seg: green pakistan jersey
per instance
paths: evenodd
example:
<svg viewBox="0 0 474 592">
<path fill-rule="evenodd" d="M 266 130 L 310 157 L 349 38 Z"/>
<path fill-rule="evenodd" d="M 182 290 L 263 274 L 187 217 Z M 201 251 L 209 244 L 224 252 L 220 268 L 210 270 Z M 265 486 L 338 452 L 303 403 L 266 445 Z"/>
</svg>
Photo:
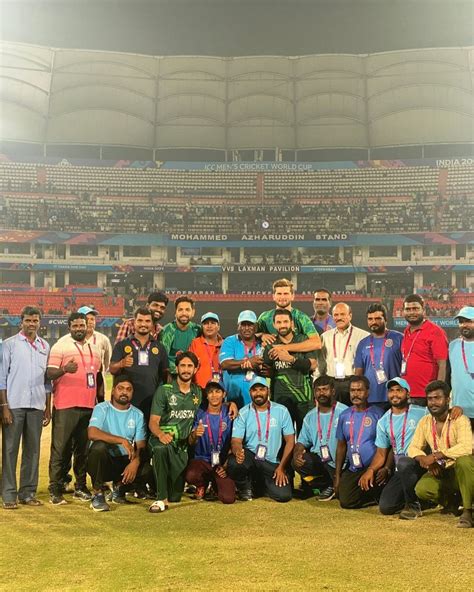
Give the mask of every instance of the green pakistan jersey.
<svg viewBox="0 0 474 592">
<path fill-rule="evenodd" d="M 273 369 L 272 388 L 272 400 L 283 404 L 287 398 L 292 399 L 298 403 L 303 403 L 312 402 L 313 396 L 311 381 L 311 377 L 309 373 L 303 373 L 292 367 L 291 363 L 278 360 L 272 360 L 269 355 L 272 345 L 267 345 L 263 355 L 264 364 L 269 366 Z M 317 359 L 317 351 L 303 352 L 292 352 L 292 355 L 297 358 L 308 358 Z M 299 343 L 306 340 L 306 336 L 302 335 L 295 335 L 291 343 Z M 283 343 L 278 336 L 274 344 Z"/>
<path fill-rule="evenodd" d="M 173 435 L 173 444 L 185 443 L 191 431 L 195 415 L 201 403 L 202 397 L 200 387 L 191 383 L 191 391 L 184 395 L 180 390 L 177 381 L 175 380 L 170 384 L 165 384 L 158 387 L 153 398 L 151 409 L 151 415 L 156 415 L 160 416 L 160 427 L 163 431 Z M 152 435 L 151 441 L 159 439 Z"/>
<path fill-rule="evenodd" d="M 318 334 L 310 317 L 305 313 L 296 308 L 292 308 L 291 312 L 294 323 L 296 334 L 305 336 L 307 338 Z M 278 334 L 273 324 L 273 315 L 276 309 L 273 309 L 262 312 L 258 319 L 258 332 L 270 334 Z"/>
</svg>

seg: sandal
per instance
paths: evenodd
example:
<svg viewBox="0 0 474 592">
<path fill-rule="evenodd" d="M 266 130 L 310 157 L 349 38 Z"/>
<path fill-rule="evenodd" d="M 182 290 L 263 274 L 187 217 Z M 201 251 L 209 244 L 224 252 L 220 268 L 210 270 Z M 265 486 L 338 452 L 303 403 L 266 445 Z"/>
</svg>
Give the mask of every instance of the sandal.
<svg viewBox="0 0 474 592">
<path fill-rule="evenodd" d="M 19 503 L 23 505 L 32 506 L 42 506 L 43 504 L 41 501 L 34 497 L 30 498 L 24 499 L 19 499 Z"/>
<path fill-rule="evenodd" d="M 467 515 L 463 514 L 460 518 L 458 523 L 457 526 L 459 528 L 471 528 L 473 527 L 473 523 L 471 515 Z"/>
<path fill-rule="evenodd" d="M 2 507 L 3 505 L 3 509 L 7 510 L 11 510 L 18 509 L 18 505 L 17 502 L 3 502 Z"/>
</svg>

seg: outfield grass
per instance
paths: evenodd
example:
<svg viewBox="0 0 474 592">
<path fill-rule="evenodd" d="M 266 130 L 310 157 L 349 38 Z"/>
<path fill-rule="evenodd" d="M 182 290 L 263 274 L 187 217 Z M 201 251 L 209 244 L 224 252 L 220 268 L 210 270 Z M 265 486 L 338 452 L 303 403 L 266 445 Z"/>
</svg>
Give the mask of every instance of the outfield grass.
<svg viewBox="0 0 474 592">
<path fill-rule="evenodd" d="M 39 497 L 46 503 L 40 508 L 21 507 L 16 511 L 1 511 L 0 563 L 1 567 L 0 590 L 43 591 L 95 590 L 102 591 L 213 591 L 348 590 L 462 590 L 466 592 L 474 589 L 474 530 L 455 529 L 456 519 L 431 510 L 415 522 L 400 521 L 397 517 L 382 517 L 375 508 L 354 511 L 340 510 L 337 501 L 323 503 L 312 500 L 278 504 L 265 499 L 225 506 L 217 502 L 197 502 L 186 497 L 162 515 L 151 515 L 146 511 L 150 502 L 136 501 L 126 506 L 113 506 L 110 513 L 95 513 L 84 503 L 75 501 L 66 506 L 54 507 L 47 503 L 47 472 L 50 432 L 49 426 L 43 434 Z"/>
</svg>

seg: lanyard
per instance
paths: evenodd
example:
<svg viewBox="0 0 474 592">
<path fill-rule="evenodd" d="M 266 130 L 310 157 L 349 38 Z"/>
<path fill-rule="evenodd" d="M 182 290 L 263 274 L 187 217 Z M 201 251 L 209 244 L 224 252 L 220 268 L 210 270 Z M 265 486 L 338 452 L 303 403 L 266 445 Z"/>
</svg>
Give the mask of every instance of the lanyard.
<svg viewBox="0 0 474 592">
<path fill-rule="evenodd" d="M 461 341 L 461 349 L 464 366 L 466 371 L 471 377 L 472 378 L 474 378 L 474 372 L 470 372 L 469 367 L 468 369 L 468 364 L 465 351 L 465 342 L 463 338 Z"/>
<path fill-rule="evenodd" d="M 249 357 L 249 353 L 251 354 L 253 350 L 253 356 L 256 356 L 256 349 L 257 343 L 255 340 L 250 348 L 249 349 L 245 343 L 243 343 L 244 347 L 244 355 L 245 357 Z"/>
<path fill-rule="evenodd" d="M 404 352 L 402 350 L 402 357 L 407 363 L 410 356 L 416 341 L 418 337 L 421 332 L 421 328 L 416 331 L 416 334 L 411 344 L 411 346 L 409 350 L 407 355 L 405 356 Z"/>
<path fill-rule="evenodd" d="M 134 340 L 131 340 L 131 341 L 137 352 L 143 349 L 140 343 Z M 147 355 L 151 346 L 151 340 L 149 340 L 146 346 L 146 349 Z"/>
<path fill-rule="evenodd" d="M 86 366 L 84 355 L 82 350 L 79 346 L 77 342 L 74 342 L 75 345 L 81 357 L 83 367 L 85 371 L 87 371 Z M 90 366 L 92 370 L 94 369 L 93 360 L 93 355 L 92 350 L 90 344 L 87 344 L 90 354 Z"/>
<path fill-rule="evenodd" d="M 370 346 L 370 355 L 371 363 L 374 369 L 376 368 L 375 364 L 374 343 L 374 339 L 373 335 L 371 335 Z M 386 332 L 383 340 L 380 357 L 379 366 L 381 368 L 383 368 L 384 354 L 386 345 L 387 337 L 387 332 Z"/>
<path fill-rule="evenodd" d="M 268 442 L 269 437 L 270 421 L 270 411 L 271 405 L 269 402 L 268 406 L 266 422 L 265 439 L 265 444 L 269 443 Z M 262 440 L 261 426 L 260 421 L 259 414 L 255 406 L 253 406 L 256 418 L 258 434 L 258 436 L 259 444 Z"/>
<path fill-rule="evenodd" d="M 37 338 L 32 342 L 28 339 L 24 333 L 21 334 L 25 337 L 25 341 L 36 351 L 38 351 L 38 349 L 35 343 L 35 342 Z M 44 345 L 41 341 L 43 349 L 45 349 Z"/>
<path fill-rule="evenodd" d="M 433 442 L 434 452 L 437 452 L 439 450 L 438 447 L 437 430 L 436 423 L 436 419 L 432 417 L 432 432 Z M 448 415 L 448 425 L 446 437 L 446 442 L 448 449 L 451 447 L 450 438 L 450 431 L 451 419 Z"/>
<path fill-rule="evenodd" d="M 392 417 L 394 413 L 391 411 L 389 416 L 390 432 L 390 436 L 391 444 L 394 454 L 398 454 L 399 453 L 397 448 L 393 425 L 393 421 Z M 400 453 L 403 453 L 405 446 L 405 441 L 406 429 L 409 407 L 405 410 L 405 415 L 402 428 L 401 441 L 401 449 Z"/>
<path fill-rule="evenodd" d="M 211 447 L 211 450 L 215 450 L 212 432 L 209 414 L 210 413 L 206 412 L 206 419 L 208 435 Z M 223 426 L 222 415 L 222 410 L 219 415 L 218 441 L 217 442 L 217 450 L 220 450 L 222 441 Z"/>
<path fill-rule="evenodd" d="M 350 419 L 350 428 L 349 432 L 351 449 L 353 448 L 354 444 L 354 413 L 356 412 L 352 408 Z M 366 409 L 363 415 L 360 426 L 358 434 L 356 446 L 356 450 L 360 449 L 359 448 L 363 430 L 364 430 L 364 423 L 369 409 Z"/>
<path fill-rule="evenodd" d="M 347 351 L 352 334 L 353 330 L 353 326 L 351 326 L 346 342 L 343 354 L 341 360 L 342 361 L 344 361 Z M 336 348 L 336 337 L 337 329 L 336 329 L 333 335 L 333 349 L 334 359 L 336 360 L 340 359 L 337 357 Z"/>
<path fill-rule="evenodd" d="M 214 365 L 213 356 L 210 351 L 210 347 L 208 343 L 204 340 L 204 343 L 207 354 L 209 361 L 212 375 L 216 372 L 214 368 Z M 217 351 L 217 346 L 214 351 L 214 355 Z M 218 371 L 219 369 L 219 363 L 218 366 Z"/>
<path fill-rule="evenodd" d="M 336 406 L 335 403 L 332 407 L 331 412 L 328 428 L 326 438 L 326 443 L 328 442 L 330 437 L 335 411 Z M 320 418 L 320 411 L 318 407 L 317 412 L 317 421 L 318 435 L 320 444 L 322 444 L 322 430 Z"/>
</svg>

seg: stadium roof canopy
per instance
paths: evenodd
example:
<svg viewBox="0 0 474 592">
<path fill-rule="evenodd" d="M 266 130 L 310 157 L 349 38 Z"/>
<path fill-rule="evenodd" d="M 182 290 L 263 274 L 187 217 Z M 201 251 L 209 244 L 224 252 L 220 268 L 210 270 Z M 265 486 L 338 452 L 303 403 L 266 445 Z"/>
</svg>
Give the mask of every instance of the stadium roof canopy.
<svg viewBox="0 0 474 592">
<path fill-rule="evenodd" d="M 474 48 L 445 48 L 395 51 L 365 55 L 328 54 L 293 57 L 252 56 L 227 58 L 190 56 L 165 57 L 98 51 L 58 49 L 3 41 L 1 47 L 0 80 L 0 135 L 2 140 L 48 144 L 77 144 L 138 147 L 149 149 L 176 148 L 207 148 L 220 150 L 277 148 L 293 150 L 328 148 L 370 148 L 407 145 L 469 143 L 473 141 L 473 76 Z"/>
</svg>

